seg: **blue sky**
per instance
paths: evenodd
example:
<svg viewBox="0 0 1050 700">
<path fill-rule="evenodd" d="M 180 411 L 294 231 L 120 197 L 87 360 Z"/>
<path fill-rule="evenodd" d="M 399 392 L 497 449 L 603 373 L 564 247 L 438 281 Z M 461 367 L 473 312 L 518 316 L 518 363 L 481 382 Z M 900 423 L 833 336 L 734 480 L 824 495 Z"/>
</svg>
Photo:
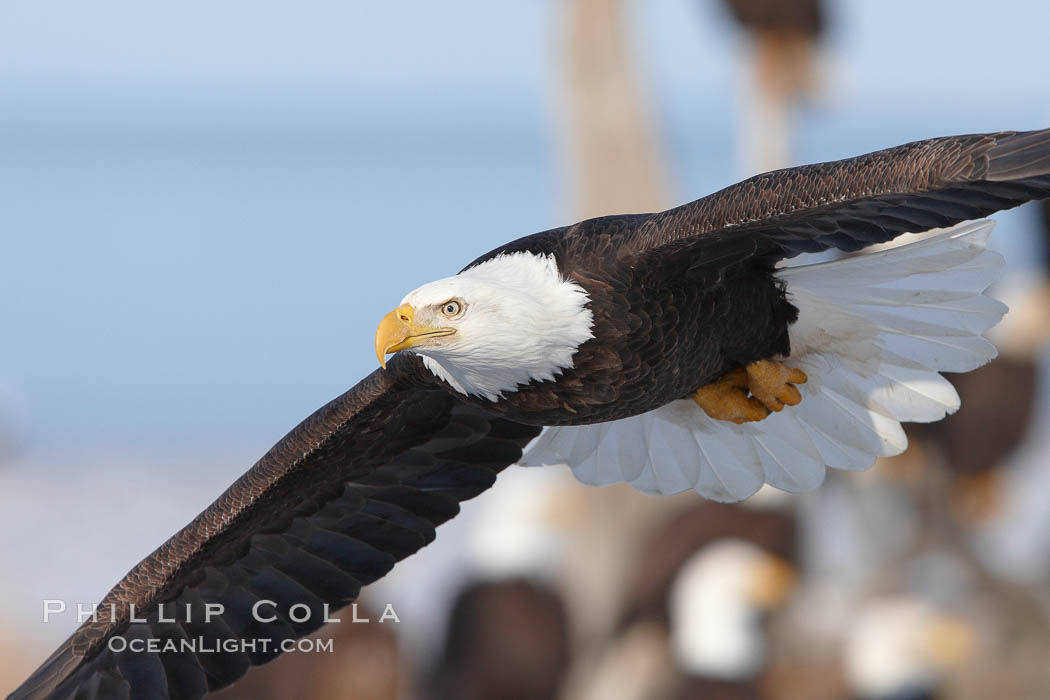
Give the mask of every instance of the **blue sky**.
<svg viewBox="0 0 1050 700">
<path fill-rule="evenodd" d="M 556 123 L 560 4 L 554 0 L 343 2 L 188 2 L 165 6 L 127 1 L 88 2 L 6 2 L 0 38 L 0 316 L 7 341 L 0 351 L 0 415 L 22 427 L 24 449 L 46 446 L 127 445 L 157 449 L 235 442 L 260 452 L 308 413 L 373 369 L 371 336 L 377 320 L 415 285 L 446 274 L 508 239 L 568 222 Z M 827 97 L 807 111 L 799 139 L 802 159 L 825 161 L 936 134 L 1046 126 L 1049 119 L 1050 3 L 1015 0 L 921 2 L 848 0 L 834 4 Z M 713 1 L 668 0 L 631 4 L 631 31 L 679 201 L 695 198 L 739 178 L 731 153 L 736 117 L 739 42 Z M 1026 250 L 1006 230 L 1027 228 L 1027 214 L 1003 217 L 999 235 L 1021 260 Z"/>
</svg>

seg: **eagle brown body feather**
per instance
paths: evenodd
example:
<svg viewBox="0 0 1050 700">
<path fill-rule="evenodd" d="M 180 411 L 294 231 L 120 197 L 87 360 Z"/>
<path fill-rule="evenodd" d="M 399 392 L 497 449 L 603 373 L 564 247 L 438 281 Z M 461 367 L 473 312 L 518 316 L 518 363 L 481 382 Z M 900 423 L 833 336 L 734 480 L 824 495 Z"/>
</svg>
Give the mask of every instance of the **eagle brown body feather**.
<svg viewBox="0 0 1050 700">
<path fill-rule="evenodd" d="M 544 425 L 597 422 L 644 412 L 687 394 L 735 365 L 788 351 L 786 330 L 796 314 L 773 273 L 776 260 L 832 247 L 850 251 L 913 231 L 949 225 L 1050 195 L 1050 132 L 1046 131 L 937 138 L 847 160 L 763 174 L 687 205 L 656 214 L 599 218 L 519 239 L 477 260 L 516 250 L 555 256 L 561 272 L 590 292 L 594 338 L 581 346 L 571 367 L 555 382 L 531 383 L 495 402 L 459 395 L 430 374 L 416 357 L 399 357 L 306 419 L 194 520 L 135 567 L 101 602 L 98 620 L 85 622 L 11 698 L 193 698 L 233 682 L 251 667 L 275 657 L 277 650 L 219 653 L 115 653 L 106 646 L 111 638 L 174 640 L 202 637 L 208 641 L 299 638 L 319 626 L 325 603 L 334 610 L 354 600 L 359 590 L 434 538 L 434 527 L 458 513 L 458 503 L 485 490 Z M 252 620 L 251 605 L 261 599 L 276 600 L 280 618 L 269 625 Z M 194 622 L 161 622 L 158 605 L 191 606 Z M 293 603 L 306 603 L 313 612 L 309 622 L 297 623 L 282 614 Z M 205 602 L 224 603 L 227 612 L 208 624 L 202 623 Z M 131 605 L 146 622 L 131 622 Z"/>
</svg>

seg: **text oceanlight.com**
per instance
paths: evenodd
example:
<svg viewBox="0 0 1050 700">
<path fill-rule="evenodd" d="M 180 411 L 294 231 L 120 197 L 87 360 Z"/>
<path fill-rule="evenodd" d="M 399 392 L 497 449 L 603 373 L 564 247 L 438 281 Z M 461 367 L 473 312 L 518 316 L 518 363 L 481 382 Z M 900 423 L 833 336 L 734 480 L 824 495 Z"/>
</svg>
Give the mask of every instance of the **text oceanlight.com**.
<svg viewBox="0 0 1050 700">
<path fill-rule="evenodd" d="M 203 637 L 172 639 L 147 639 L 135 638 L 128 640 L 121 636 L 111 637 L 107 644 L 110 650 L 117 653 L 128 651 L 135 653 L 170 653 L 179 652 L 206 653 L 266 653 L 276 648 L 283 653 L 297 652 L 314 653 L 330 653 L 334 651 L 334 640 L 330 638 L 326 639 L 313 639 L 309 638 L 276 640 L 268 638 L 250 639 L 208 639 Z"/>
</svg>

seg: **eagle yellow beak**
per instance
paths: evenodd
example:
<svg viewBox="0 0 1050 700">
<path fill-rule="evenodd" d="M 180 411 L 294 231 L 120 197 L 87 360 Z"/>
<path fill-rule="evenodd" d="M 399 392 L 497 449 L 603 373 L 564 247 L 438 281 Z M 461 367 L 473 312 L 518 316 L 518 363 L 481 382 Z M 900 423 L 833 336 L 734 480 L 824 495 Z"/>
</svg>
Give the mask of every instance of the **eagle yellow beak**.
<svg viewBox="0 0 1050 700">
<path fill-rule="evenodd" d="M 418 324 L 415 319 L 415 310 L 410 304 L 403 304 L 385 316 L 381 321 L 376 331 L 375 342 L 376 355 L 381 367 L 386 368 L 386 355 L 415 346 L 430 338 L 445 336 L 455 333 L 455 329 L 447 328 L 433 328 Z"/>
</svg>

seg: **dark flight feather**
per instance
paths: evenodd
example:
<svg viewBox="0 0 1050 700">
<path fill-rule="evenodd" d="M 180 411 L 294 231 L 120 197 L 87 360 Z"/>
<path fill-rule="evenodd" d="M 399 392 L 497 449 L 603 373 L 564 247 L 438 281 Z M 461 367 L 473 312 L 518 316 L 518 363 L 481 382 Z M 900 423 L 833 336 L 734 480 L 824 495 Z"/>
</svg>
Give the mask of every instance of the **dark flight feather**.
<svg viewBox="0 0 1050 700">
<path fill-rule="evenodd" d="M 251 668 L 278 656 L 280 640 L 300 638 L 322 625 L 325 603 L 333 613 L 356 598 L 361 587 L 383 576 L 398 561 L 433 540 L 435 527 L 458 513 L 459 503 L 493 485 L 497 472 L 518 459 L 524 446 L 540 429 L 515 424 L 461 402 L 446 391 L 420 383 L 417 358 L 395 358 L 388 372 L 377 372 L 305 420 L 198 517 L 138 565 L 102 600 L 98 622 L 85 622 L 11 698 L 192 698 L 228 685 Z M 152 653 L 114 652 L 106 644 L 117 635 L 128 641 L 202 640 L 209 649 L 246 640 L 269 640 L 268 646 L 209 653 L 183 651 Z M 275 601 L 261 610 L 277 620 L 261 624 L 250 611 L 261 600 Z M 293 604 L 306 604 L 310 620 L 298 623 L 287 614 Z M 223 603 L 225 614 L 204 622 L 205 603 Z M 176 622 L 161 622 L 158 604 L 165 603 L 164 617 Z M 136 616 L 148 622 L 129 622 L 133 602 Z M 192 609 L 192 621 L 186 621 L 186 605 Z"/>
<path fill-rule="evenodd" d="M 1030 132 L 1007 132 L 938 138 L 920 141 L 845 160 L 803 166 L 762 174 L 680 207 L 648 216 L 631 238 L 631 244 L 644 252 L 645 259 L 658 267 L 672 249 L 678 256 L 703 255 L 705 249 L 731 240 L 739 243 L 738 262 L 759 255 L 768 264 L 800 254 L 836 248 L 848 252 L 891 240 L 904 232 L 920 232 L 980 217 L 1050 195 L 1050 130 Z M 726 257 L 721 247 L 720 261 Z"/>
</svg>

